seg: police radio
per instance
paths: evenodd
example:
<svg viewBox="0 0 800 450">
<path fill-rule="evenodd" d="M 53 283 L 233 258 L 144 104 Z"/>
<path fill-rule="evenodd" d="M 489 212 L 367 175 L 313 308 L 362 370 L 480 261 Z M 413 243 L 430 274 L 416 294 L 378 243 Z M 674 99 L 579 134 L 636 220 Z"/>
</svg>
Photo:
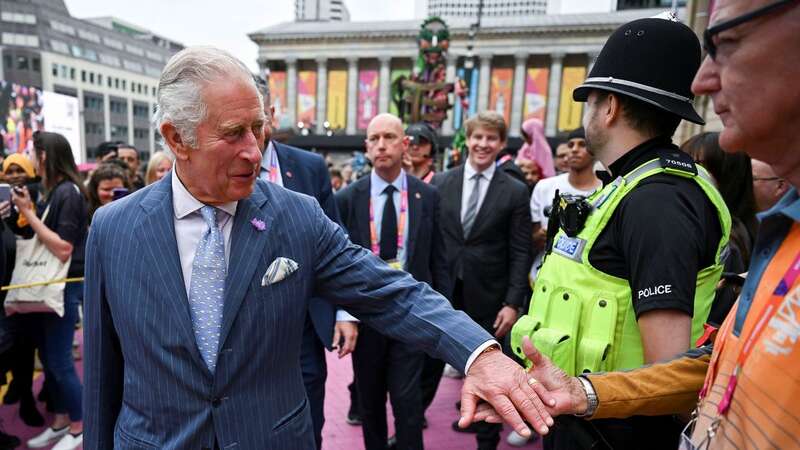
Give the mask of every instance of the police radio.
<svg viewBox="0 0 800 450">
<path fill-rule="evenodd" d="M 579 232 L 583 229 L 587 218 L 591 212 L 593 207 L 586 199 L 586 197 L 581 195 L 563 194 L 560 197 L 559 214 L 559 222 L 560 226 L 569 237 L 576 237 Z"/>
</svg>

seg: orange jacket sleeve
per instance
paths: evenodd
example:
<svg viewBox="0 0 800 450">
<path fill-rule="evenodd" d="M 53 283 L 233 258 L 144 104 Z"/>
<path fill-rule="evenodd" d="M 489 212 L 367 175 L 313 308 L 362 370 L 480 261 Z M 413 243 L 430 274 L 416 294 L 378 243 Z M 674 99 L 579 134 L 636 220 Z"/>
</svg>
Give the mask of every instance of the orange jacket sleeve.
<svg viewBox="0 0 800 450">
<path fill-rule="evenodd" d="M 592 418 L 624 418 L 636 415 L 654 416 L 689 413 L 695 406 L 708 369 L 712 347 L 706 346 L 685 352 L 672 360 L 645 366 L 628 371 L 589 374 L 588 378 L 595 389 L 599 400 L 598 408 Z"/>
</svg>

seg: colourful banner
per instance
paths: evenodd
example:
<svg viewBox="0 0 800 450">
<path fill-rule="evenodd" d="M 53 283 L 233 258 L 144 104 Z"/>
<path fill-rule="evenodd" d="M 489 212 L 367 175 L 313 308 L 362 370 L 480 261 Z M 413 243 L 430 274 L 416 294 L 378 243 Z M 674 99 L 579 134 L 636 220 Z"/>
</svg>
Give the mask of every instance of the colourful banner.
<svg viewBox="0 0 800 450">
<path fill-rule="evenodd" d="M 581 127 L 582 111 L 583 103 L 573 101 L 572 91 L 586 79 L 586 67 L 563 67 L 558 120 L 558 131 L 569 131 Z"/>
<path fill-rule="evenodd" d="M 0 140 L 2 140 L 2 149 L 7 153 L 23 153 L 33 160 L 33 143 L 32 136 L 34 131 L 44 130 L 44 117 L 42 113 L 43 103 L 43 94 L 41 90 L 32 87 L 0 81 Z"/>
<path fill-rule="evenodd" d="M 371 120 L 378 112 L 378 70 L 364 70 L 359 73 L 358 90 L 357 127 L 360 130 L 365 130 Z"/>
<path fill-rule="evenodd" d="M 491 72 L 491 83 L 489 109 L 497 112 L 503 115 L 507 124 L 511 123 L 510 122 L 512 95 L 513 68 L 493 68 Z"/>
<path fill-rule="evenodd" d="M 333 70 L 328 72 L 327 110 L 327 120 L 330 124 L 331 128 L 336 129 L 342 129 L 346 128 L 347 103 L 347 70 Z"/>
<path fill-rule="evenodd" d="M 540 119 L 544 122 L 546 114 L 547 93 L 549 76 L 549 68 L 531 68 L 527 70 L 526 76 L 525 93 L 523 108 L 523 121 L 532 118 Z"/>
<path fill-rule="evenodd" d="M 391 82 L 391 92 L 394 93 L 394 88 L 396 80 L 402 76 L 408 78 L 412 72 L 408 69 L 396 69 L 392 71 L 390 76 Z M 396 103 L 395 104 L 393 93 L 390 99 L 389 113 L 399 116 L 399 112 Z"/>
<path fill-rule="evenodd" d="M 286 113 L 287 101 L 287 95 L 286 72 L 282 71 L 278 72 L 270 72 L 269 79 L 269 85 L 272 105 L 274 108 L 273 127 L 282 128 L 287 128 L 292 126 Z"/>
<path fill-rule="evenodd" d="M 316 106 L 317 76 L 316 71 L 300 71 L 298 74 L 297 91 L 298 89 L 297 108 L 297 117 L 298 122 L 302 122 L 306 128 L 312 128 L 316 121 Z"/>
</svg>

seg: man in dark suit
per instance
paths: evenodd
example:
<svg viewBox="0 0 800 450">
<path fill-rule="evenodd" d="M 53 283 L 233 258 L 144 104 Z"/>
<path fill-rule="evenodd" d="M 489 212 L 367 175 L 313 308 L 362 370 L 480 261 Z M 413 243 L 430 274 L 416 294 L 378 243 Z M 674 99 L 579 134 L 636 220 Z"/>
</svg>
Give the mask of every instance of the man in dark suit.
<svg viewBox="0 0 800 450">
<path fill-rule="evenodd" d="M 317 450 L 321 449 L 322 431 L 325 419 L 324 413 L 325 384 L 327 376 L 327 367 L 324 349 L 332 350 L 336 349 L 340 358 L 352 352 L 355 347 L 358 334 L 358 328 L 354 318 L 343 310 L 337 311 L 333 305 L 322 299 L 314 297 L 310 299 L 307 318 L 305 322 L 301 350 L 301 368 L 306 391 L 309 401 Z M 271 127 L 270 120 L 274 115 L 268 83 L 256 76 L 256 83 L 264 98 L 265 112 L 268 118 L 265 130 L 265 150 L 262 156 L 259 178 L 282 186 L 290 190 L 315 197 L 328 218 L 337 223 L 341 224 L 339 213 L 333 195 L 328 171 L 324 160 L 321 156 L 271 140 Z"/>
<path fill-rule="evenodd" d="M 447 297 L 450 284 L 438 222 L 439 197 L 436 189 L 402 170 L 402 158 L 409 146 L 409 138 L 404 135 L 401 120 L 390 114 L 381 114 L 373 119 L 367 127 L 366 152 L 374 166 L 370 176 L 365 176 L 338 193 L 336 197 L 344 226 L 352 242 L 370 250 L 390 265 L 408 272 L 416 279 L 427 283 Z M 353 354 L 355 376 L 360 402 L 366 450 L 385 449 L 387 444 L 386 395 L 390 396 L 395 418 L 396 448 L 400 450 L 423 449 L 422 429 L 423 413 L 420 382 L 425 354 L 405 343 L 386 337 L 367 325 L 361 325 L 358 345 Z"/>
<path fill-rule="evenodd" d="M 454 308 L 462 310 L 486 330 L 503 340 L 517 319 L 519 309 L 530 295 L 527 275 L 530 267 L 531 225 L 528 205 L 529 199 L 527 187 L 496 167 L 496 157 L 506 144 L 506 126 L 502 116 L 494 112 L 483 112 L 465 122 L 469 155 L 464 165 L 434 177 L 433 183 L 438 186 L 443 205 L 440 212 L 440 222 L 447 252 L 447 261 L 454 284 L 452 298 Z M 499 440 L 500 425 L 480 423 L 475 425 L 479 450 L 495 449 Z"/>
</svg>

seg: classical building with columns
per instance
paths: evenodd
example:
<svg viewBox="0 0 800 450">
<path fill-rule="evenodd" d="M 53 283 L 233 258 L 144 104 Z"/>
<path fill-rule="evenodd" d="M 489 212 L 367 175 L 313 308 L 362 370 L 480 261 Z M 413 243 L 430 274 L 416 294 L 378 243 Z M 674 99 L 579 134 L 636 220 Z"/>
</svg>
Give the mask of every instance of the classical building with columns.
<svg viewBox="0 0 800 450">
<path fill-rule="evenodd" d="M 259 46 L 258 61 L 261 69 L 268 72 L 280 128 L 306 128 L 319 135 L 331 127 L 339 137 L 363 135 L 369 118 L 380 112 L 392 111 L 391 84 L 398 76 L 408 74 L 418 54 L 416 40 L 421 21 L 354 22 L 292 22 L 271 26 L 248 35 Z M 580 125 L 582 105 L 571 100 L 571 89 L 583 80 L 607 38 L 618 26 L 634 19 L 653 16 L 664 11 L 660 9 L 640 9 L 600 13 L 484 18 L 480 29 L 471 44 L 473 57 L 468 49 L 471 18 L 449 20 L 451 39 L 447 62 L 448 78 L 453 79 L 471 62 L 477 70 L 477 76 L 468 80 L 471 90 L 473 108 L 479 110 L 494 109 L 504 114 L 509 122 L 511 136 L 519 136 L 520 125 L 529 116 L 543 119 L 548 136 L 554 136 Z M 442 128 L 442 135 L 450 136 L 458 125 L 452 113 Z"/>
</svg>

